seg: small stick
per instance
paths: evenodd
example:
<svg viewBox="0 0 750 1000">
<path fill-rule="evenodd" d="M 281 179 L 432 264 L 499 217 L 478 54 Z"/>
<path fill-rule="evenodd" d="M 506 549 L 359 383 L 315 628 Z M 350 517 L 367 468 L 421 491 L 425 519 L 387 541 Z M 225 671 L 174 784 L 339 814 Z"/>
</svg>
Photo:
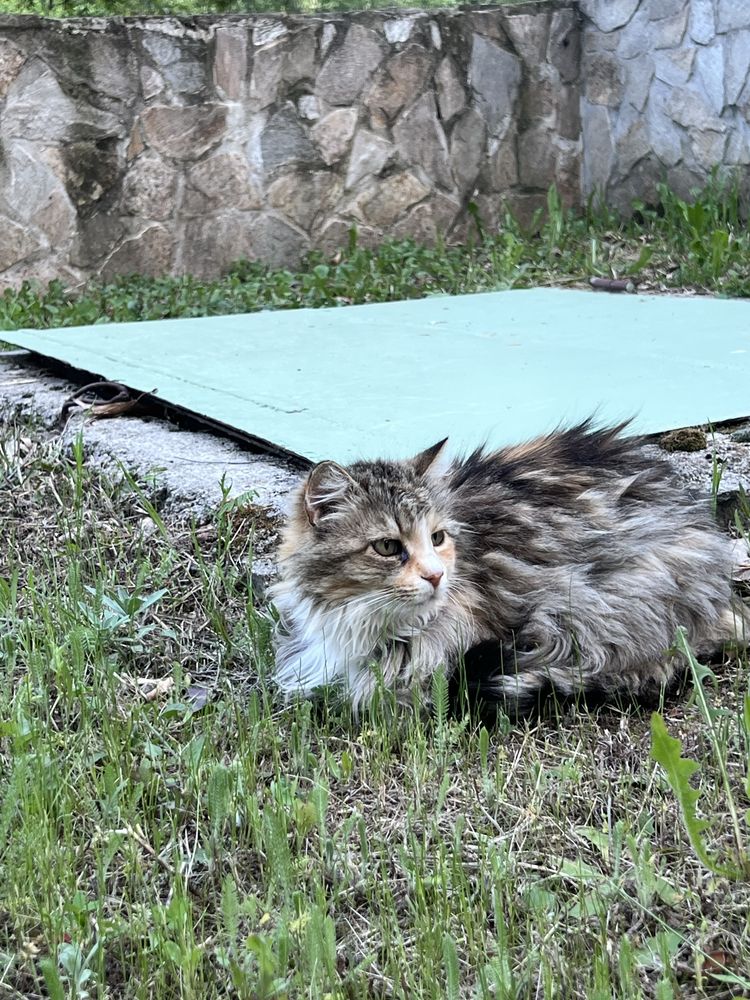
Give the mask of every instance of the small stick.
<svg viewBox="0 0 750 1000">
<path fill-rule="evenodd" d="M 611 278 L 591 277 L 589 280 L 591 287 L 598 290 L 613 292 L 631 292 L 635 291 L 635 285 L 630 279 L 617 279 Z"/>
</svg>

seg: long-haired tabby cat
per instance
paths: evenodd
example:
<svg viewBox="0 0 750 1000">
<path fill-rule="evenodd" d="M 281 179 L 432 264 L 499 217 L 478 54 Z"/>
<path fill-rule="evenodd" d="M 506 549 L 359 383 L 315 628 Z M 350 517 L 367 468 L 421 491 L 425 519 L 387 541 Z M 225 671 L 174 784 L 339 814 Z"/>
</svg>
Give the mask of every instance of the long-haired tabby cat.
<svg viewBox="0 0 750 1000">
<path fill-rule="evenodd" d="M 625 425 L 597 430 L 589 422 L 493 453 L 481 449 L 443 468 L 439 460 L 444 440 L 408 461 L 361 461 L 345 468 L 331 461 L 316 465 L 298 492 L 280 549 L 280 579 L 271 592 L 280 615 L 274 679 L 285 693 L 307 695 L 322 685 L 338 684 L 356 708 L 368 703 L 380 676 L 400 700 L 409 701 L 417 687 L 426 701 L 434 671 L 453 672 L 469 650 L 480 648 L 471 681 L 483 699 L 504 700 L 522 709 L 550 686 L 564 696 L 585 691 L 650 693 L 672 678 L 679 660 L 671 649 L 680 625 L 696 653 L 704 653 L 735 636 L 740 609 L 733 605 L 731 582 L 732 542 L 715 527 L 708 505 L 680 492 L 667 465 L 646 458 L 639 439 L 622 435 Z"/>
</svg>

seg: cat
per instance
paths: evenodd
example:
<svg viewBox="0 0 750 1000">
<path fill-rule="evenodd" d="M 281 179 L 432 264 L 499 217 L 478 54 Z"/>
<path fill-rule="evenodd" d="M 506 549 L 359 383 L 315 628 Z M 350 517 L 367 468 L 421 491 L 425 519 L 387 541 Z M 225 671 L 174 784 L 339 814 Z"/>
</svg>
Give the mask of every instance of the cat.
<svg viewBox="0 0 750 1000">
<path fill-rule="evenodd" d="M 445 465 L 445 439 L 408 461 L 359 461 L 345 468 L 329 460 L 314 466 L 296 495 L 279 551 L 279 579 L 270 592 L 279 615 L 274 680 L 286 695 L 310 696 L 319 687 L 338 684 L 356 711 L 367 705 L 380 682 L 393 689 L 398 700 L 428 703 L 434 671 L 454 673 L 464 660 L 472 666 L 471 686 L 481 698 L 524 712 L 549 687 L 564 697 L 589 691 L 646 695 L 671 681 L 681 663 L 673 645 L 679 626 L 698 656 L 722 646 L 744 628 L 744 611 L 734 603 L 731 582 L 733 542 L 714 525 L 708 503 L 681 492 L 668 464 L 646 458 L 640 438 L 626 435 L 627 423 L 599 429 L 589 420 L 513 447 L 490 452 L 483 448 Z"/>
</svg>

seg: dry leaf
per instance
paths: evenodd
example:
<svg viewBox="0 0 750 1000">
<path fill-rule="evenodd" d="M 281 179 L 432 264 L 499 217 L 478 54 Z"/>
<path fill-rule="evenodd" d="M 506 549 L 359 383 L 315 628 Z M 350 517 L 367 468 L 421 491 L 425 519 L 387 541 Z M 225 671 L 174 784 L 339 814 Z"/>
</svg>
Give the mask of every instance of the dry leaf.
<svg viewBox="0 0 750 1000">
<path fill-rule="evenodd" d="M 158 679 L 138 677 L 136 682 L 140 693 L 146 701 L 151 702 L 170 695 L 174 687 L 174 679 L 170 677 L 166 677 Z"/>
<path fill-rule="evenodd" d="M 203 685 L 197 684 L 189 686 L 186 692 L 186 701 L 194 712 L 201 710 L 210 701 L 212 694 L 211 689 Z"/>
</svg>

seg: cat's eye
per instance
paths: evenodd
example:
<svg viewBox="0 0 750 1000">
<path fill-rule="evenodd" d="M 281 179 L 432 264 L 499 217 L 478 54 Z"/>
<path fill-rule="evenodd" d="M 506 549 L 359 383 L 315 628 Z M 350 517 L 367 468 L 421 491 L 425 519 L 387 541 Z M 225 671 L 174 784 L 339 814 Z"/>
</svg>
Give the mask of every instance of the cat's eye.
<svg viewBox="0 0 750 1000">
<path fill-rule="evenodd" d="M 442 530 L 438 530 L 433 533 L 431 537 L 432 542 L 433 546 L 438 547 L 444 543 L 445 537 L 445 532 Z"/>
<path fill-rule="evenodd" d="M 403 544 L 397 539 L 380 539 L 372 543 L 373 549 L 381 556 L 387 557 L 400 555 L 403 551 Z"/>
</svg>

